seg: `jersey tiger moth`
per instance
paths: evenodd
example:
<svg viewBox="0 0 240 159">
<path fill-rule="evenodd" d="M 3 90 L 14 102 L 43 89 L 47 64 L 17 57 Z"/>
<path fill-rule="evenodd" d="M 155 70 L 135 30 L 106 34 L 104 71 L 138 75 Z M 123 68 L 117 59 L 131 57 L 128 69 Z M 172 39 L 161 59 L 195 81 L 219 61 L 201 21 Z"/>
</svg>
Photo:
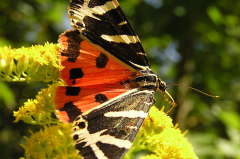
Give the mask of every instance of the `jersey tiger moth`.
<svg viewBox="0 0 240 159">
<path fill-rule="evenodd" d="M 122 158 L 129 149 L 150 108 L 154 102 L 154 92 L 161 91 L 165 99 L 174 106 L 175 104 L 173 100 L 166 90 L 166 84 L 158 78 L 150 68 L 146 55 L 138 37 L 135 33 L 116 0 L 71 0 L 68 11 L 71 24 L 75 30 L 71 31 L 67 31 L 61 35 L 59 39 L 62 65 L 65 67 L 61 72 L 61 78 L 66 82 L 66 86 L 59 86 L 56 92 L 55 101 L 57 110 L 57 116 L 61 121 L 73 123 L 73 136 L 75 147 L 84 159 L 117 159 Z M 169 100 L 164 95 L 165 93 L 171 99 Z"/>
</svg>

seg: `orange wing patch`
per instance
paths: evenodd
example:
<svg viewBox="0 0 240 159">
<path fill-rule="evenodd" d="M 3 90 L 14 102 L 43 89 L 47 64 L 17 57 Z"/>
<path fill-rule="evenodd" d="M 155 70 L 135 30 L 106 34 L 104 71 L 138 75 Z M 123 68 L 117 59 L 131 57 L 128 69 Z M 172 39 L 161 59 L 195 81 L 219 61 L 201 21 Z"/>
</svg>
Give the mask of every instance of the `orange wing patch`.
<svg viewBox="0 0 240 159">
<path fill-rule="evenodd" d="M 94 108 L 108 100 L 109 100 L 129 90 L 129 89 L 125 87 L 125 88 L 120 85 L 119 86 L 115 85 L 98 85 L 100 86 L 88 87 L 90 86 L 84 87 L 80 87 L 81 89 L 80 93 L 76 96 L 72 96 L 66 95 L 66 87 L 64 86 L 58 88 L 57 91 L 55 99 L 55 103 L 57 104 L 57 108 L 56 109 L 58 110 L 57 115 L 61 121 L 66 122 L 71 122 L 79 115 L 93 108 Z"/>
<path fill-rule="evenodd" d="M 98 50 L 86 41 L 82 40 L 79 35 L 77 31 L 68 31 L 61 35 L 59 40 L 60 46 L 62 65 L 66 67 L 61 71 L 61 78 L 66 82 L 67 86 L 63 86 L 58 88 L 56 92 L 55 98 L 56 108 L 58 111 L 57 115 L 60 120 L 64 122 L 71 122 L 79 115 L 127 91 L 131 89 L 127 82 L 136 74 L 122 66 Z"/>
<path fill-rule="evenodd" d="M 61 56 L 62 64 L 65 68 L 61 72 L 61 77 L 69 86 L 73 85 L 82 86 L 94 85 L 103 84 L 110 84 L 119 82 L 131 77 L 133 72 L 127 69 L 106 56 L 106 55 L 102 53 L 86 41 L 80 41 L 78 52 L 74 54 L 78 54 L 74 62 L 70 62 L 68 56 Z M 63 46 L 62 52 L 66 52 L 68 53 L 64 53 L 69 55 L 68 51 L 69 52 L 73 50 L 68 47 L 74 46 L 72 41 L 71 44 L 64 34 L 60 36 L 59 44 Z"/>
</svg>

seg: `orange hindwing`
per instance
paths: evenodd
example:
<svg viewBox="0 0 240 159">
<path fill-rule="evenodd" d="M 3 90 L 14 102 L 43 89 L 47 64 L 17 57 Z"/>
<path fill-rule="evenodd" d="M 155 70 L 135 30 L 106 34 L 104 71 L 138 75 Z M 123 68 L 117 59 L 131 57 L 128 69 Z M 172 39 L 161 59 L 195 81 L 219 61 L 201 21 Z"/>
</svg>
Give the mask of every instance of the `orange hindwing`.
<svg viewBox="0 0 240 159">
<path fill-rule="evenodd" d="M 71 122 L 79 115 L 87 111 L 96 107 L 102 103 L 113 98 L 122 94 L 130 89 L 128 85 L 129 79 L 136 74 L 117 63 L 107 56 L 98 50 L 86 41 L 82 40 L 79 35 L 78 31 L 68 31 L 61 35 L 59 40 L 61 52 L 61 58 L 62 64 L 64 68 L 61 72 L 61 78 L 66 82 L 67 86 L 62 86 L 57 89 L 55 97 L 55 101 L 58 112 L 57 115 L 61 121 L 67 122 Z"/>
</svg>

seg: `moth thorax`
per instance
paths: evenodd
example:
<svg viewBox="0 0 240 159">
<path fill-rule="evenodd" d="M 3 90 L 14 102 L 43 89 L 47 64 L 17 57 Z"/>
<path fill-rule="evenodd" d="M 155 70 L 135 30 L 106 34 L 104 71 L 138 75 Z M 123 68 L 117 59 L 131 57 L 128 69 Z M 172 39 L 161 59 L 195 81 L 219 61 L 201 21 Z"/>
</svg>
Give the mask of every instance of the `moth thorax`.
<svg viewBox="0 0 240 159">
<path fill-rule="evenodd" d="M 130 82 L 130 86 L 132 87 L 139 88 L 143 89 L 152 90 L 156 91 L 157 87 L 157 76 L 155 74 L 151 74 L 148 73 L 144 74 L 143 74 L 135 76 Z"/>
</svg>

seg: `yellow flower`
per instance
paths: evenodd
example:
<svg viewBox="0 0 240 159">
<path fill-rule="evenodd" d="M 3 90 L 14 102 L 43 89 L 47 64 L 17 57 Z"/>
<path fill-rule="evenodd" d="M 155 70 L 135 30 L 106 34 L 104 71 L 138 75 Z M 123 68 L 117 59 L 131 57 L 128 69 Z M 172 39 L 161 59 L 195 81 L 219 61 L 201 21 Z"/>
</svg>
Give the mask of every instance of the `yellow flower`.
<svg viewBox="0 0 240 159">
<path fill-rule="evenodd" d="M 172 119 L 163 112 L 163 108 L 160 112 L 154 105 L 150 110 L 149 115 L 144 122 L 136 138 L 132 147 L 129 151 L 125 156 L 125 159 L 130 159 L 138 156 L 144 159 L 196 159 L 198 158 L 194 152 L 191 144 L 187 140 L 181 132 L 176 126 L 174 127 L 172 123 Z"/>
<path fill-rule="evenodd" d="M 25 151 L 25 155 L 26 159 L 32 159 L 30 158 L 39 159 L 81 159 L 81 156 L 78 155 L 76 151 L 72 145 L 72 138 L 70 134 L 71 134 L 71 124 L 63 123 L 59 123 L 56 125 L 48 126 L 44 126 L 44 128 L 39 131 L 35 133 L 31 132 L 31 134 L 32 134 L 30 138 L 25 137 L 27 141 L 26 144 L 22 145 Z"/>
<path fill-rule="evenodd" d="M 24 47 L 16 49 L 12 49 L 9 47 L 0 47 L 0 81 L 8 81 L 12 82 L 21 81 L 43 81 L 47 82 L 50 81 L 57 80 L 59 76 L 59 70 L 63 68 L 62 67 L 60 63 L 60 59 L 57 58 L 59 53 L 57 44 L 51 44 L 47 43 L 43 46 L 39 45 L 33 46 L 29 48 L 24 48 Z"/>
<path fill-rule="evenodd" d="M 18 111 L 14 111 L 14 117 L 16 118 L 14 122 L 18 122 L 20 120 L 30 124 L 35 124 L 44 125 L 52 123 L 58 123 L 58 120 L 52 117 L 55 113 L 55 109 L 53 101 L 53 95 L 57 86 L 61 84 L 60 83 L 56 83 L 51 85 L 47 88 L 41 90 L 36 97 L 36 99 L 28 99 L 28 101 L 24 103 L 24 106 L 21 106 Z"/>
</svg>

